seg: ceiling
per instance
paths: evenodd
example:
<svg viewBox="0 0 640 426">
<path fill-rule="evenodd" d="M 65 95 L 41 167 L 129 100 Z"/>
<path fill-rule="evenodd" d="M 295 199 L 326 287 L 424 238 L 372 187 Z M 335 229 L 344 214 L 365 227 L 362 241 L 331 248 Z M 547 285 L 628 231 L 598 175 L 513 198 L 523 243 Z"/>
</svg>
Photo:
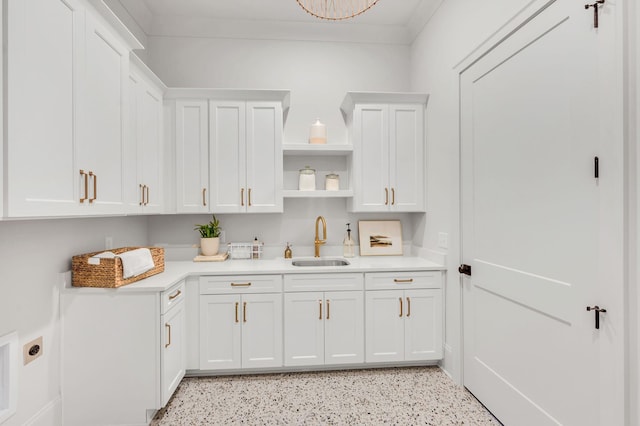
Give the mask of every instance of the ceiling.
<svg viewBox="0 0 640 426">
<path fill-rule="evenodd" d="M 408 44 L 412 42 L 443 0 L 381 0 L 368 11 L 354 18 L 336 22 L 320 20 L 306 13 L 295 0 L 104 0 L 107 4 L 133 32 L 146 36 L 201 36 L 251 38 L 305 39 Z"/>
</svg>

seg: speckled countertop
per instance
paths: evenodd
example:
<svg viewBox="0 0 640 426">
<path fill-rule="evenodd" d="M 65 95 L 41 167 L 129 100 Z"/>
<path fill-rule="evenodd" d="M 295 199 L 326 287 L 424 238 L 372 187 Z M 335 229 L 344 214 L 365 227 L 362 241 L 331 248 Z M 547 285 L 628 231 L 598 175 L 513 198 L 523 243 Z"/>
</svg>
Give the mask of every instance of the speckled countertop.
<svg viewBox="0 0 640 426">
<path fill-rule="evenodd" d="M 299 267 L 291 265 L 292 260 L 305 258 L 284 259 L 284 258 L 252 260 L 228 260 L 221 262 L 208 262 L 176 261 L 166 262 L 164 272 L 131 284 L 114 289 L 91 288 L 81 287 L 67 287 L 67 291 L 88 292 L 159 292 L 164 291 L 188 276 L 215 275 L 245 275 L 268 274 L 286 274 L 370 272 L 427 271 L 436 271 L 445 270 L 444 266 L 419 257 L 399 256 L 371 256 L 349 258 L 350 265 L 342 266 Z"/>
</svg>

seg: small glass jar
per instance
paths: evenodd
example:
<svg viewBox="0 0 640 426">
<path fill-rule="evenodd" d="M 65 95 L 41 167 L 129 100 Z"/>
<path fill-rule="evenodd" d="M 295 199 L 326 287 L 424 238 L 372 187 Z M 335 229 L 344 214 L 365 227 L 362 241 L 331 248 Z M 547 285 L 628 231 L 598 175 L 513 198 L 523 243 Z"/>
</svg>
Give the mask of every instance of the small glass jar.
<svg viewBox="0 0 640 426">
<path fill-rule="evenodd" d="M 308 165 L 304 169 L 300 169 L 299 174 L 299 191 L 313 191 L 316 189 L 315 176 L 315 169 L 311 169 Z"/>
<path fill-rule="evenodd" d="M 326 175 L 325 180 L 325 189 L 328 191 L 338 191 L 340 187 L 339 186 L 339 175 L 334 173 L 331 173 Z"/>
</svg>

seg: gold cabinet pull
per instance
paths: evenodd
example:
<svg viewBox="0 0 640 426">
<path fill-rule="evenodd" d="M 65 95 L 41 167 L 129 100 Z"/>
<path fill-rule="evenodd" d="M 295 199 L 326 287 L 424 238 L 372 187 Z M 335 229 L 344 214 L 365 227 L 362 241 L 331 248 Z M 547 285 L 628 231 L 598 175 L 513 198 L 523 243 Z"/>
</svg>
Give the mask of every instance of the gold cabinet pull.
<svg viewBox="0 0 640 426">
<path fill-rule="evenodd" d="M 144 185 L 140 184 L 139 185 L 141 196 L 141 198 L 139 204 L 140 206 L 144 205 Z"/>
<path fill-rule="evenodd" d="M 385 205 L 388 205 L 389 203 L 389 193 L 388 188 L 385 187 Z"/>
<path fill-rule="evenodd" d="M 174 294 L 169 296 L 169 300 L 173 300 L 181 295 L 181 290 L 177 290 Z"/>
<path fill-rule="evenodd" d="M 246 315 L 247 302 L 243 302 L 243 322 L 246 323 L 247 321 L 247 313 Z"/>
<path fill-rule="evenodd" d="M 246 205 L 244 203 L 244 188 L 241 188 L 241 206 L 242 206 Z"/>
<path fill-rule="evenodd" d="M 406 298 L 407 302 L 407 317 L 410 317 L 411 313 L 411 302 L 409 297 Z"/>
<path fill-rule="evenodd" d="M 236 283 L 232 282 L 230 285 L 233 287 L 248 287 L 252 285 L 252 283 L 251 282 L 243 283 Z"/>
<path fill-rule="evenodd" d="M 328 299 L 327 298 L 326 303 L 327 314 L 326 319 L 329 320 L 330 318 L 330 300 Z"/>
<path fill-rule="evenodd" d="M 81 177 L 84 176 L 84 197 L 79 198 L 79 202 L 82 203 L 88 199 L 88 175 L 84 170 L 80 169 L 79 172 Z"/>
<path fill-rule="evenodd" d="M 165 348 L 169 347 L 171 344 L 171 326 L 169 323 L 165 323 L 165 327 L 168 331 L 168 341 L 165 345 Z"/>
<path fill-rule="evenodd" d="M 203 188 L 202 191 L 202 198 L 203 206 L 207 206 L 206 201 L 206 188 Z"/>
<path fill-rule="evenodd" d="M 252 190 L 250 187 L 248 190 L 248 206 L 252 206 L 251 195 Z"/>
<path fill-rule="evenodd" d="M 319 300 L 319 320 L 322 320 L 322 300 Z"/>
<path fill-rule="evenodd" d="M 235 322 L 238 323 L 239 321 L 238 316 L 238 312 L 239 302 L 236 302 L 235 305 Z"/>
<path fill-rule="evenodd" d="M 93 178 L 93 197 L 89 199 L 89 203 L 93 203 L 97 198 L 97 175 L 92 172 L 93 171 L 89 171 L 88 175 Z"/>
<path fill-rule="evenodd" d="M 145 185 L 144 184 L 146 192 L 146 196 L 145 205 L 148 205 L 149 203 L 149 186 Z"/>
<path fill-rule="evenodd" d="M 403 315 L 403 301 L 401 297 L 399 298 L 400 306 L 400 312 L 399 317 L 402 317 Z"/>
<path fill-rule="evenodd" d="M 394 279 L 394 282 L 397 283 L 412 283 L 413 281 L 413 279 L 411 278 L 409 279 Z"/>
<path fill-rule="evenodd" d="M 395 205 L 395 189 L 393 188 L 391 188 L 392 199 L 391 204 L 394 205 Z"/>
</svg>

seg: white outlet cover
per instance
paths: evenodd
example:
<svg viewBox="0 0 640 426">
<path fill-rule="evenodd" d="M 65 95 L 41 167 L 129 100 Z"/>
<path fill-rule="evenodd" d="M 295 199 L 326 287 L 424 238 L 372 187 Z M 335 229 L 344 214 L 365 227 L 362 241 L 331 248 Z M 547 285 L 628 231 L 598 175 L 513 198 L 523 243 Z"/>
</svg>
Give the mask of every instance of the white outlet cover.
<svg viewBox="0 0 640 426">
<path fill-rule="evenodd" d="M 438 246 L 439 248 L 448 249 L 448 234 L 446 233 L 440 232 L 438 235 Z"/>
</svg>

